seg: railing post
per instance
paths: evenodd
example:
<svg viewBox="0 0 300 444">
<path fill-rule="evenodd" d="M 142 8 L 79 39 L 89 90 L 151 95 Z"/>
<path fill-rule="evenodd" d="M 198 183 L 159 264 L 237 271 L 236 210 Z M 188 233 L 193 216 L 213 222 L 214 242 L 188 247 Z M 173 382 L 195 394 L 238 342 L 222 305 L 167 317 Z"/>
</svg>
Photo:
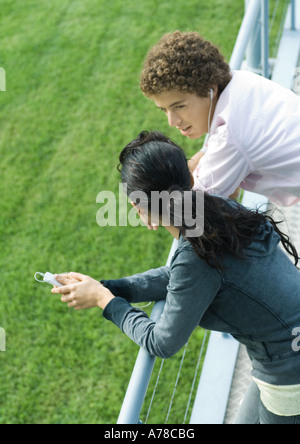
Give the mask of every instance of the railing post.
<svg viewBox="0 0 300 444">
<path fill-rule="evenodd" d="M 262 58 L 261 56 L 262 66 L 262 73 L 264 77 L 268 78 L 269 76 L 269 0 L 261 0 L 262 5 L 261 6 L 261 21 L 262 25 L 261 40 L 261 50 Z"/>
<path fill-rule="evenodd" d="M 247 47 L 246 54 L 246 59 L 247 69 L 255 73 L 260 74 L 261 72 L 261 60 L 262 56 L 261 51 L 261 24 L 259 20 L 259 12 L 258 10 L 256 24 L 253 30 L 248 41 L 249 42 Z M 245 10 L 247 11 L 250 5 L 251 0 L 245 0 Z"/>
<path fill-rule="evenodd" d="M 295 0 L 291 0 L 291 30 L 295 31 L 296 29 L 296 18 L 295 20 L 296 14 L 296 5 Z"/>
<path fill-rule="evenodd" d="M 241 68 L 245 53 L 249 43 L 249 38 L 256 23 L 261 9 L 261 0 L 251 0 L 246 11 L 236 43 L 230 62 L 231 69 L 236 70 L 242 69 Z"/>
</svg>

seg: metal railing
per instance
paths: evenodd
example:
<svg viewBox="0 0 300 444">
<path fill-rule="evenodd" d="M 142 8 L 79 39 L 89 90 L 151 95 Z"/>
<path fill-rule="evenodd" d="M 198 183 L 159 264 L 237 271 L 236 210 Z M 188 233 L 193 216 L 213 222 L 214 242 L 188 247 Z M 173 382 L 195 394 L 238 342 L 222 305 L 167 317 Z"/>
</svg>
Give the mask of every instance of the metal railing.
<svg viewBox="0 0 300 444">
<path fill-rule="evenodd" d="M 269 3 L 268 0 L 245 0 L 246 11 L 236 42 L 230 62 L 230 66 L 234 70 L 240 69 L 244 60 L 245 54 L 247 54 L 247 60 L 249 68 L 253 70 L 260 70 L 263 68 L 264 73 L 268 75 L 268 68 L 265 59 L 269 53 L 269 39 L 267 35 L 269 20 L 268 8 Z"/>
<path fill-rule="evenodd" d="M 232 70 L 247 69 L 258 73 L 266 77 L 270 77 L 269 42 L 269 0 L 245 0 L 246 10 L 245 14 L 230 61 L 230 66 Z M 140 421 L 140 415 L 156 359 L 144 350 L 140 349 L 123 403 L 117 423 L 120 424 L 138 424 Z M 163 311 L 164 305 L 164 301 L 160 301 L 154 305 L 151 317 L 154 321 L 159 319 Z M 291 30 L 296 30 L 296 25 L 295 19 L 296 5 L 295 0 L 290 0 L 291 26 Z M 255 197 L 251 196 L 252 193 L 245 193 L 244 199 L 243 203 L 247 206 L 255 205 L 256 201 Z M 177 241 L 174 241 L 168 258 L 167 265 L 169 265 L 172 257 L 177 247 Z M 217 338 L 210 338 L 214 340 Z"/>
<path fill-rule="evenodd" d="M 291 30 L 294 31 L 296 30 L 296 23 L 295 19 L 296 15 L 296 0 L 291 0 Z"/>
</svg>

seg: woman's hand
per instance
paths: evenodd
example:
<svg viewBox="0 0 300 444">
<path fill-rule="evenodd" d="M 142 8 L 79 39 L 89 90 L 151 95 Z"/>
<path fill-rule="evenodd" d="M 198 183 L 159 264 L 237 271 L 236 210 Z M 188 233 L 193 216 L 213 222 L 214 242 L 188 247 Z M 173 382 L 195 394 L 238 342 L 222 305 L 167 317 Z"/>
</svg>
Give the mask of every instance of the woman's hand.
<svg viewBox="0 0 300 444">
<path fill-rule="evenodd" d="M 62 294 L 61 301 L 68 304 L 68 307 L 79 310 L 97 307 L 104 309 L 106 306 L 114 297 L 110 291 L 97 281 L 88 276 L 78 273 L 73 273 L 73 272 L 68 275 L 59 275 L 55 276 L 56 280 L 65 285 L 61 287 L 56 287 L 51 290 L 53 294 Z"/>
<path fill-rule="evenodd" d="M 61 273 L 63 274 L 56 275 L 54 276 L 56 280 L 64 285 L 69 285 L 74 283 L 78 283 L 81 281 L 73 276 L 72 278 L 70 273 Z"/>
</svg>

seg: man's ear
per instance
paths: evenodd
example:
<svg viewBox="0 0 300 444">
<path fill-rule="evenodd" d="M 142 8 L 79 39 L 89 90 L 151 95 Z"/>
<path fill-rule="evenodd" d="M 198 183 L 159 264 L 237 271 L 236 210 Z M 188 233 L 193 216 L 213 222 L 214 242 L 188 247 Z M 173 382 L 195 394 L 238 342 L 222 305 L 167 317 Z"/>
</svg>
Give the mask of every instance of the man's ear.
<svg viewBox="0 0 300 444">
<path fill-rule="evenodd" d="M 219 89 L 218 85 L 214 85 L 212 88 L 213 92 L 213 99 L 215 99 L 219 94 Z"/>
</svg>

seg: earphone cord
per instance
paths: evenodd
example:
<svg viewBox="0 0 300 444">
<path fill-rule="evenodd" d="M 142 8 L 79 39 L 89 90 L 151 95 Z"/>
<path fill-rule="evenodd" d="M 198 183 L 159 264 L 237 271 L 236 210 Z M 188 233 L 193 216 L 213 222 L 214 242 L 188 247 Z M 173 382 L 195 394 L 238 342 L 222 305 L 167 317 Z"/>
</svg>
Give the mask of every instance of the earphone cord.
<svg viewBox="0 0 300 444">
<path fill-rule="evenodd" d="M 213 100 L 213 91 L 211 88 L 211 97 L 210 95 L 211 101 L 209 113 L 208 120 L 208 135 L 210 135 L 211 127 L 211 116 L 212 112 Z"/>
<path fill-rule="evenodd" d="M 211 89 L 210 92 L 211 96 L 210 94 L 211 101 L 209 113 L 208 120 L 208 134 L 206 140 L 207 143 L 209 136 L 210 138 L 211 126 L 211 118 L 213 103 L 213 89 Z M 213 182 L 214 184 L 212 169 L 209 161 L 207 156 L 207 161 L 210 171 L 211 179 L 211 183 L 212 187 L 210 188 L 210 192 L 213 193 L 214 193 Z"/>
</svg>

